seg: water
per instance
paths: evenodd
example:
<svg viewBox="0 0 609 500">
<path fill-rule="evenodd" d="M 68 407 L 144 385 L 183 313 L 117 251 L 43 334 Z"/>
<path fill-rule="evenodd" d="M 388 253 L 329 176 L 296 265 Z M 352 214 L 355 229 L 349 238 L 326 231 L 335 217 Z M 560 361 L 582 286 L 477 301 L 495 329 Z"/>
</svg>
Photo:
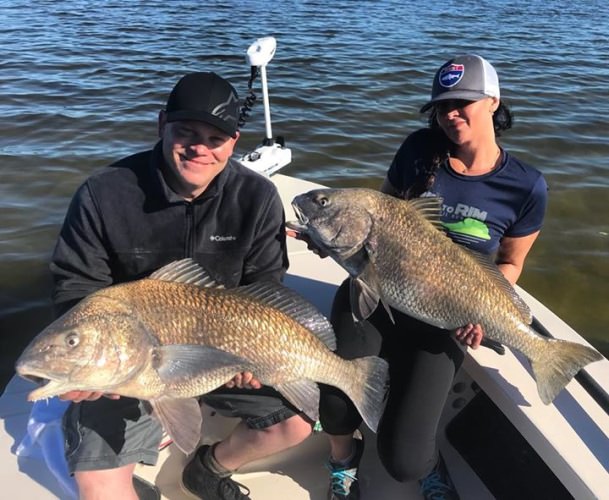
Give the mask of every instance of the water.
<svg viewBox="0 0 609 500">
<path fill-rule="evenodd" d="M 156 139 L 156 116 L 177 78 L 187 71 L 213 70 L 230 79 L 244 97 L 249 73 L 244 51 L 257 37 L 274 35 L 279 47 L 268 69 L 274 135 L 283 135 L 293 154 L 293 163 L 283 172 L 335 186 L 379 186 L 396 149 L 406 134 L 425 124 L 417 109 L 428 97 L 431 78 L 438 65 L 455 53 L 476 52 L 490 60 L 499 72 L 503 97 L 515 111 L 515 127 L 502 138 L 503 146 L 543 171 L 552 189 L 545 227 L 529 258 L 520 283 L 609 356 L 609 212 L 606 207 L 609 196 L 609 91 L 609 9 L 604 0 L 446 1 L 437 4 L 400 1 L 159 1 L 46 1 L 0 0 L 0 83 L 0 162 L 0 327 L 3 380 L 11 375 L 15 354 L 50 320 L 48 260 L 71 195 L 86 176 L 120 157 L 149 147 Z M 239 142 L 239 154 L 251 150 L 264 136 L 263 108 L 260 98 Z"/>
</svg>

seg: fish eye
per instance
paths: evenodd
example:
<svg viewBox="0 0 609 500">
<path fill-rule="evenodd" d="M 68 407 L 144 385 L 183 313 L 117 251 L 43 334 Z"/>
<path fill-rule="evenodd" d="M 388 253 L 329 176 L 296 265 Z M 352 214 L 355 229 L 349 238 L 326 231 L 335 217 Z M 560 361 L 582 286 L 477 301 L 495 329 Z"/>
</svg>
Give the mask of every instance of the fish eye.
<svg viewBox="0 0 609 500">
<path fill-rule="evenodd" d="M 319 205 L 320 205 L 323 207 L 327 206 L 330 202 L 330 201 L 327 197 L 323 196 L 320 196 L 317 201 L 318 201 Z"/>
<path fill-rule="evenodd" d="M 65 339 L 65 342 L 67 346 L 72 348 L 75 347 L 79 344 L 80 338 L 79 340 L 79 336 L 77 333 L 71 332 L 73 333 L 68 334 Z"/>
</svg>

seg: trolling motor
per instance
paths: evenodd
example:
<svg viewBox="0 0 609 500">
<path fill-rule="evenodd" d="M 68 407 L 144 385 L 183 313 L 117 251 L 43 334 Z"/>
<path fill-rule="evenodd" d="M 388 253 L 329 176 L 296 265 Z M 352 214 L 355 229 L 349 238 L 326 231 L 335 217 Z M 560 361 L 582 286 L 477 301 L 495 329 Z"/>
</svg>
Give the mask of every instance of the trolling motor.
<svg viewBox="0 0 609 500">
<path fill-rule="evenodd" d="M 253 151 L 242 156 L 238 161 L 245 166 L 265 175 L 269 176 L 290 163 L 291 159 L 291 150 L 285 147 L 283 138 L 274 139 L 272 133 L 266 71 L 266 66 L 274 56 L 276 48 L 276 41 L 274 37 L 268 36 L 256 40 L 247 50 L 246 59 L 251 68 L 251 75 L 248 87 L 251 93 L 252 84 L 256 76 L 260 74 L 261 80 L 265 121 L 265 137 L 260 145 Z M 241 115 L 247 116 L 255 97 L 253 93 L 246 99 Z"/>
</svg>

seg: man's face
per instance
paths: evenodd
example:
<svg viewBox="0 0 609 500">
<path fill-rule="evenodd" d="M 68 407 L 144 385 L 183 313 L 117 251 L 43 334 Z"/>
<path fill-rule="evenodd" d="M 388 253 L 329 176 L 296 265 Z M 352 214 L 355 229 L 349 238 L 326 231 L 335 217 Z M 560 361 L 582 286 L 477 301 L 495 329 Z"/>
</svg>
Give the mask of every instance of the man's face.
<svg viewBox="0 0 609 500">
<path fill-rule="evenodd" d="M 186 199 L 191 200 L 203 193 L 211 182 L 225 167 L 232 153 L 239 134 L 234 138 L 215 127 L 206 123 L 197 121 L 184 121 L 166 122 L 165 115 L 162 111 L 159 117 L 159 134 L 163 142 L 163 156 L 171 171 L 167 182 L 175 192 Z"/>
</svg>

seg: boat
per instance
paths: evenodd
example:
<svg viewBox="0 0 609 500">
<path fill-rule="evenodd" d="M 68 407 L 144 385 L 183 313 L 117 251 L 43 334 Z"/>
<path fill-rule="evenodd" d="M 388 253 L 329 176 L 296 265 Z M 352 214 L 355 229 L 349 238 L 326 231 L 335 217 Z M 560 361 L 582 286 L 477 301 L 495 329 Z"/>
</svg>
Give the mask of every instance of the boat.
<svg viewBox="0 0 609 500">
<path fill-rule="evenodd" d="M 541 402 L 527 360 L 519 353 L 507 348 L 502 355 L 492 349 L 480 348 L 469 352 L 454 382 L 442 416 L 439 434 L 440 448 L 461 499 L 553 498 L 609 499 L 609 361 L 605 358 L 584 368 L 548 406 Z M 0 472 L 5 491 L 13 499 L 70 499 L 69 489 L 54 476 L 41 453 L 24 454 L 22 444 L 32 407 L 25 397 L 34 384 L 13 376 L 0 399 Z M 232 478 L 248 487 L 252 500 L 321 500 L 327 498 L 328 473 L 324 466 L 329 450 L 327 437 L 322 432 L 315 432 L 300 445 L 239 470 Z M 258 61 L 263 79 L 266 131 L 266 139 L 257 150 L 240 158 L 243 163 L 269 176 L 278 188 L 288 219 L 292 213 L 290 202 L 296 195 L 323 186 L 277 172 L 291 161 L 291 153 L 285 145 L 272 139 L 264 68 L 274 53 L 274 38 L 258 39 L 250 49 L 255 57 L 269 53 L 271 57 Z M 346 277 L 346 272 L 331 259 L 319 259 L 302 241 L 288 238 L 290 267 L 284 283 L 311 301 L 323 314 L 328 315 L 335 289 Z M 387 475 L 377 457 L 375 437 L 367 428 L 361 428 L 367 446 L 359 469 L 362 499 L 397 500 L 421 499 L 417 482 L 399 483 Z M 177 500 L 193 498 L 181 485 L 181 472 L 188 459 L 174 444 L 163 448 L 156 466 L 137 465 L 135 474 L 139 477 L 158 486 L 164 499 Z M 591 345 L 534 297 L 521 288 L 515 288 L 531 309 L 539 332 L 553 337 Z M 204 405 L 202 443 L 214 443 L 228 434 L 237 421 L 217 415 Z"/>
</svg>

